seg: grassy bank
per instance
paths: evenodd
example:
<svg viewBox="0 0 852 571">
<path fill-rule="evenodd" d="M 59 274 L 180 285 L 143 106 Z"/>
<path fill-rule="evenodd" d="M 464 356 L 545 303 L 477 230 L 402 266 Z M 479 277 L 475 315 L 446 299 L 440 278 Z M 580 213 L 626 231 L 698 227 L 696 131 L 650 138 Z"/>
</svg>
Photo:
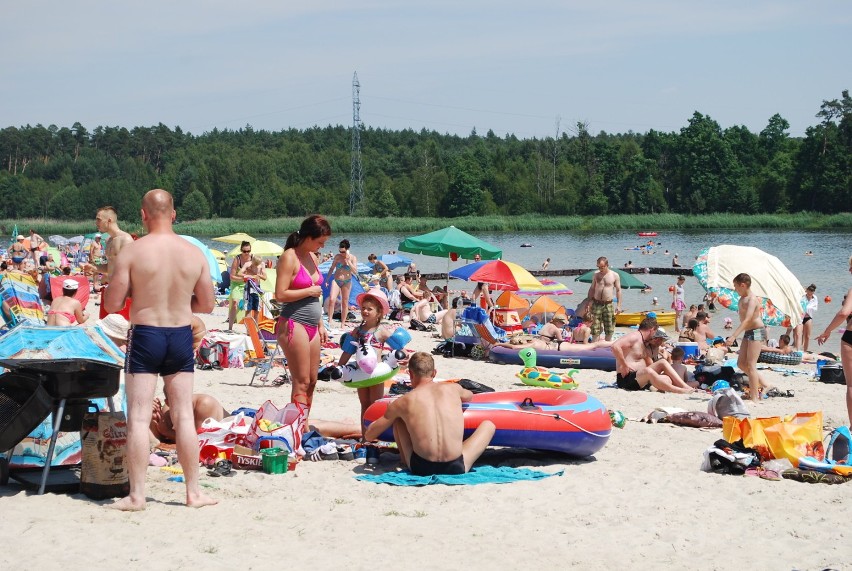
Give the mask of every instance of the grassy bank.
<svg viewBox="0 0 852 571">
<path fill-rule="evenodd" d="M 628 230 L 751 229 L 804 230 L 852 230 L 852 212 L 829 215 L 805 212 L 793 214 L 765 215 L 742 215 L 722 214 L 690 215 L 672 214 L 589 217 L 574 216 L 562 217 L 545 217 L 532 215 L 468 217 L 451 219 L 441 218 L 407 218 L 391 217 L 380 219 L 360 217 L 330 217 L 330 221 L 336 233 L 361 233 L 374 232 L 423 233 L 451 225 L 470 232 L 545 232 L 550 231 L 573 232 L 607 232 Z M 199 236 L 217 236 L 241 231 L 257 236 L 288 233 L 298 228 L 301 218 L 278 218 L 266 220 L 216 219 L 178 223 L 175 228 L 180 233 Z M 24 219 L 16 221 L 0 220 L 3 235 L 10 236 L 15 223 L 23 235 L 31 227 L 44 236 L 59 234 L 67 236 L 89 233 L 95 230 L 93 221 L 74 222 L 36 219 Z M 130 232 L 141 232 L 141 225 L 121 223 Z"/>
</svg>

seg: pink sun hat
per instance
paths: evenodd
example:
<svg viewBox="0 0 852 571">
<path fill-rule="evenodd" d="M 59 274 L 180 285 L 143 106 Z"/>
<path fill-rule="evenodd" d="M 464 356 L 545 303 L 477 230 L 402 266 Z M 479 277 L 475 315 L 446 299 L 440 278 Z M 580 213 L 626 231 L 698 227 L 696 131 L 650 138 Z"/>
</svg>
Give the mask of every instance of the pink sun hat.
<svg viewBox="0 0 852 571">
<path fill-rule="evenodd" d="M 375 299 L 380 305 L 382 309 L 382 315 L 387 315 L 390 311 L 390 306 L 386 294 L 379 288 L 372 288 L 367 292 L 359 294 L 356 298 L 356 302 L 360 306 L 365 298 L 370 297 Z"/>
</svg>

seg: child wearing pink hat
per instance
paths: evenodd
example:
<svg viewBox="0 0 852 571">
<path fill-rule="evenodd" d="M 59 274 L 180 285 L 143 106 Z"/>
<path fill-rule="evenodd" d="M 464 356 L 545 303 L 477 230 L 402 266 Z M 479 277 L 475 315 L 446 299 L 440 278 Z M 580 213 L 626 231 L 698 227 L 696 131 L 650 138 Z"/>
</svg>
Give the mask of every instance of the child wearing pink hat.
<svg viewBox="0 0 852 571">
<path fill-rule="evenodd" d="M 358 295 L 356 299 L 361 313 L 361 323 L 349 333 L 344 335 L 341 343 L 343 352 L 338 362 L 339 367 L 346 365 L 361 343 L 370 344 L 375 342 L 381 345 L 382 349 L 393 335 L 396 328 L 381 324 L 383 317 L 391 311 L 386 294 L 380 288 L 373 288 L 366 292 Z M 372 386 L 359 388 L 357 390 L 361 406 L 361 413 L 362 431 L 366 429 L 363 425 L 364 413 L 371 404 L 384 396 L 384 383 Z M 400 347 L 391 347 L 395 350 Z"/>
</svg>

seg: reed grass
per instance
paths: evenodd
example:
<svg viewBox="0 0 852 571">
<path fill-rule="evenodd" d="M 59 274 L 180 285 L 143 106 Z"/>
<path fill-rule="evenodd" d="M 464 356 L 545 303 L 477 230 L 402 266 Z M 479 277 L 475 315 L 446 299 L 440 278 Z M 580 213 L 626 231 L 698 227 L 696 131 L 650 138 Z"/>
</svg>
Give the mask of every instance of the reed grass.
<svg viewBox="0 0 852 571">
<path fill-rule="evenodd" d="M 457 218 L 413 218 L 391 217 L 379 219 L 364 217 L 328 217 L 335 233 L 355 234 L 360 233 L 389 232 L 408 234 L 428 232 L 451 225 L 469 232 L 595 232 L 685 230 L 760 229 L 795 230 L 852 230 L 852 213 L 824 214 L 808 212 L 792 214 L 771 214 L 750 215 L 715 213 L 703 215 L 690 215 L 669 213 L 648 215 L 574 216 L 551 217 L 536 215 L 467 217 Z M 298 229 L 302 218 L 277 218 L 264 220 L 227 219 L 223 218 L 179 223 L 174 226 L 178 233 L 196 236 L 217 236 L 240 232 L 256 236 L 287 234 Z M 16 223 L 20 233 L 26 234 L 31 227 L 44 236 L 55 234 L 69 236 L 95 232 L 94 221 L 66 221 L 47 219 L 21 219 L 17 220 L 0 220 L 0 228 L 9 237 Z M 142 233 L 141 224 L 121 223 L 122 228 L 133 233 Z"/>
</svg>

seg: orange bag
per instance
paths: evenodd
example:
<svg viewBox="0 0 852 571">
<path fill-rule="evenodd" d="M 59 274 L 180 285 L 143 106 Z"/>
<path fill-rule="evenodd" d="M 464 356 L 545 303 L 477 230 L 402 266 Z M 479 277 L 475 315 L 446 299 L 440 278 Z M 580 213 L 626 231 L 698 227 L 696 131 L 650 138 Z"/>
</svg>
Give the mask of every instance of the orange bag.
<svg viewBox="0 0 852 571">
<path fill-rule="evenodd" d="M 763 461 L 778 458 L 787 458 L 795 467 L 800 457 L 809 456 L 822 460 L 824 456 L 822 436 L 822 411 L 798 413 L 783 420 L 779 417 L 774 417 L 751 419 L 741 419 L 726 416 L 723 420 L 723 436 L 727 442 L 734 442 L 741 439 L 746 447 L 755 448 Z"/>
</svg>

